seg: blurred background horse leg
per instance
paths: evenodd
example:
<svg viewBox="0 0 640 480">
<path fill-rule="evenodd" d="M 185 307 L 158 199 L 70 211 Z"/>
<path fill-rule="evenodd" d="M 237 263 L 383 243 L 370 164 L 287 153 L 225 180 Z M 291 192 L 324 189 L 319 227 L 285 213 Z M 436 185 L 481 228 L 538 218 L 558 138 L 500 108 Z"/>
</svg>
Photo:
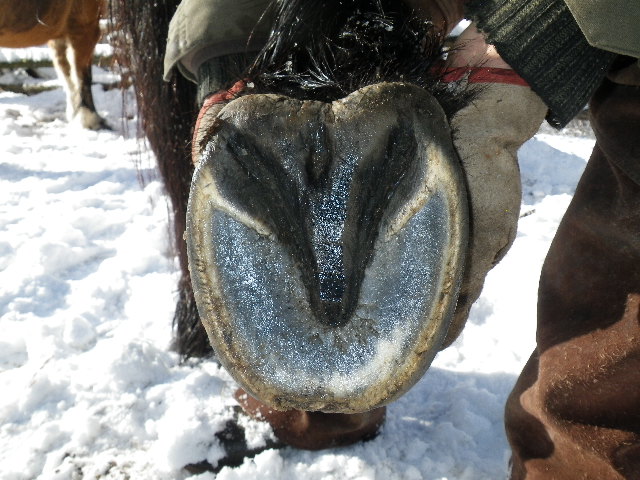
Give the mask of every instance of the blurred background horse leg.
<svg viewBox="0 0 640 480">
<path fill-rule="evenodd" d="M 0 46 L 12 48 L 22 48 L 40 45 L 48 42 L 53 52 L 53 61 L 59 76 L 64 80 L 63 85 L 67 95 L 67 116 L 69 121 L 77 121 L 85 128 L 94 129 L 106 128 L 106 123 L 96 112 L 91 91 L 92 76 L 91 69 L 94 49 L 100 37 L 99 21 L 104 9 L 104 0 L 5 0 L 1 2 L 0 19 Z"/>
<path fill-rule="evenodd" d="M 101 0 L 82 1 L 76 0 L 73 4 L 67 23 L 66 33 L 62 38 L 52 39 L 48 43 L 54 54 L 53 61 L 59 76 L 64 79 L 67 95 L 67 115 L 69 120 L 77 119 L 84 128 L 96 130 L 106 126 L 105 122 L 96 112 L 91 91 L 92 79 L 91 69 L 94 49 L 101 35 L 99 23 L 103 8 Z"/>
</svg>

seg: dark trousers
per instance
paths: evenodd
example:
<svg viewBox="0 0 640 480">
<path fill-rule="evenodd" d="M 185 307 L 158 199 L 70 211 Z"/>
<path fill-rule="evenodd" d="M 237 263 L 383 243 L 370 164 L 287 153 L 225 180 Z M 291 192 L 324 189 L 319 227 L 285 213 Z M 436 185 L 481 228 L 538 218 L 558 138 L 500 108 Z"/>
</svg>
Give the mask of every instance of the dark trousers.
<svg viewBox="0 0 640 480">
<path fill-rule="evenodd" d="M 543 267 L 539 288 L 537 346 L 508 399 L 505 419 L 508 438 L 512 448 L 512 479 L 594 479 L 640 479 L 640 87 L 624 86 L 605 81 L 591 101 L 592 124 L 596 134 L 597 143 L 570 205 L 560 225 Z"/>
</svg>

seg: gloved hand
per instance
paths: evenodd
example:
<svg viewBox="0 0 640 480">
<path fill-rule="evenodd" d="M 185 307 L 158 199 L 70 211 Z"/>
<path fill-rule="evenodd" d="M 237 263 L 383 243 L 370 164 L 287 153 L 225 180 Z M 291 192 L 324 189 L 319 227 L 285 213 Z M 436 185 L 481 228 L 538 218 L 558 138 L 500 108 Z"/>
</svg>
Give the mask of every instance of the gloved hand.
<svg viewBox="0 0 640 480">
<path fill-rule="evenodd" d="M 478 92 L 470 104 L 456 113 L 451 120 L 454 142 L 461 160 L 466 179 L 470 206 L 470 240 L 465 271 L 456 310 L 443 347 L 450 345 L 462 331 L 472 305 L 480 295 L 487 272 L 502 259 L 512 244 L 516 234 L 521 201 L 521 184 L 516 152 L 522 144 L 534 135 L 543 121 L 547 111 L 545 104 L 499 56 L 493 47 L 486 44 L 483 37 L 472 24 L 459 38 L 448 60 L 448 69 L 443 81 L 465 80 Z"/>
</svg>

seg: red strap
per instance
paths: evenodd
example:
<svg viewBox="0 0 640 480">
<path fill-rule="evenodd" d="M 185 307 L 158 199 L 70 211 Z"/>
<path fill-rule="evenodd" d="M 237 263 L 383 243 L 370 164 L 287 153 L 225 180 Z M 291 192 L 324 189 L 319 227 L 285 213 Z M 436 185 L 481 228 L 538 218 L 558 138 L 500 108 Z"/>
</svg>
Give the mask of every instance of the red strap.
<svg viewBox="0 0 640 480">
<path fill-rule="evenodd" d="M 199 112 L 195 126 L 193 137 L 192 156 L 195 163 L 196 155 L 196 139 L 198 135 L 201 121 L 205 114 L 212 106 L 226 103 L 236 98 L 246 87 L 246 83 L 244 80 L 240 80 L 227 90 L 220 91 L 206 98 Z"/>
<path fill-rule="evenodd" d="M 530 85 L 512 69 L 487 67 L 459 67 L 455 68 L 447 68 L 442 71 L 441 81 L 448 83 L 455 82 L 465 79 L 470 83 L 496 83 L 517 85 L 527 87 Z"/>
<path fill-rule="evenodd" d="M 220 91 L 208 97 L 205 101 L 203 105 L 204 110 L 208 109 L 211 105 L 225 103 L 235 98 L 245 89 L 246 85 L 245 80 L 238 80 L 232 87 L 227 90 Z"/>
<path fill-rule="evenodd" d="M 220 91 L 206 98 L 200 110 L 196 123 L 195 132 L 197 132 L 199 127 L 200 122 L 205 113 L 214 105 L 226 103 L 237 97 L 246 87 L 246 82 L 243 80 L 239 80 L 230 89 Z"/>
</svg>

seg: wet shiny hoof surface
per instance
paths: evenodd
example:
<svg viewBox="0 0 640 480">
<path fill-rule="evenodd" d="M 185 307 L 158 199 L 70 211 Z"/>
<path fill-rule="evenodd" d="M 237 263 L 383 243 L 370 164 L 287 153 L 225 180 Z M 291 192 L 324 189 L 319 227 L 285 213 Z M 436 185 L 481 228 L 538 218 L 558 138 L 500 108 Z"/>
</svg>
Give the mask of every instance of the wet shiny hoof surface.
<svg viewBox="0 0 640 480">
<path fill-rule="evenodd" d="M 442 342 L 456 299 L 467 240 L 467 219 L 465 190 L 444 113 L 429 93 L 410 84 L 389 83 L 369 86 L 333 103 L 302 101 L 275 95 L 249 95 L 233 101 L 220 111 L 194 176 L 189 206 L 187 236 L 191 272 L 198 307 L 211 342 L 222 363 L 243 388 L 273 408 L 346 413 L 366 411 L 385 404 L 407 391 L 425 372 Z"/>
</svg>

